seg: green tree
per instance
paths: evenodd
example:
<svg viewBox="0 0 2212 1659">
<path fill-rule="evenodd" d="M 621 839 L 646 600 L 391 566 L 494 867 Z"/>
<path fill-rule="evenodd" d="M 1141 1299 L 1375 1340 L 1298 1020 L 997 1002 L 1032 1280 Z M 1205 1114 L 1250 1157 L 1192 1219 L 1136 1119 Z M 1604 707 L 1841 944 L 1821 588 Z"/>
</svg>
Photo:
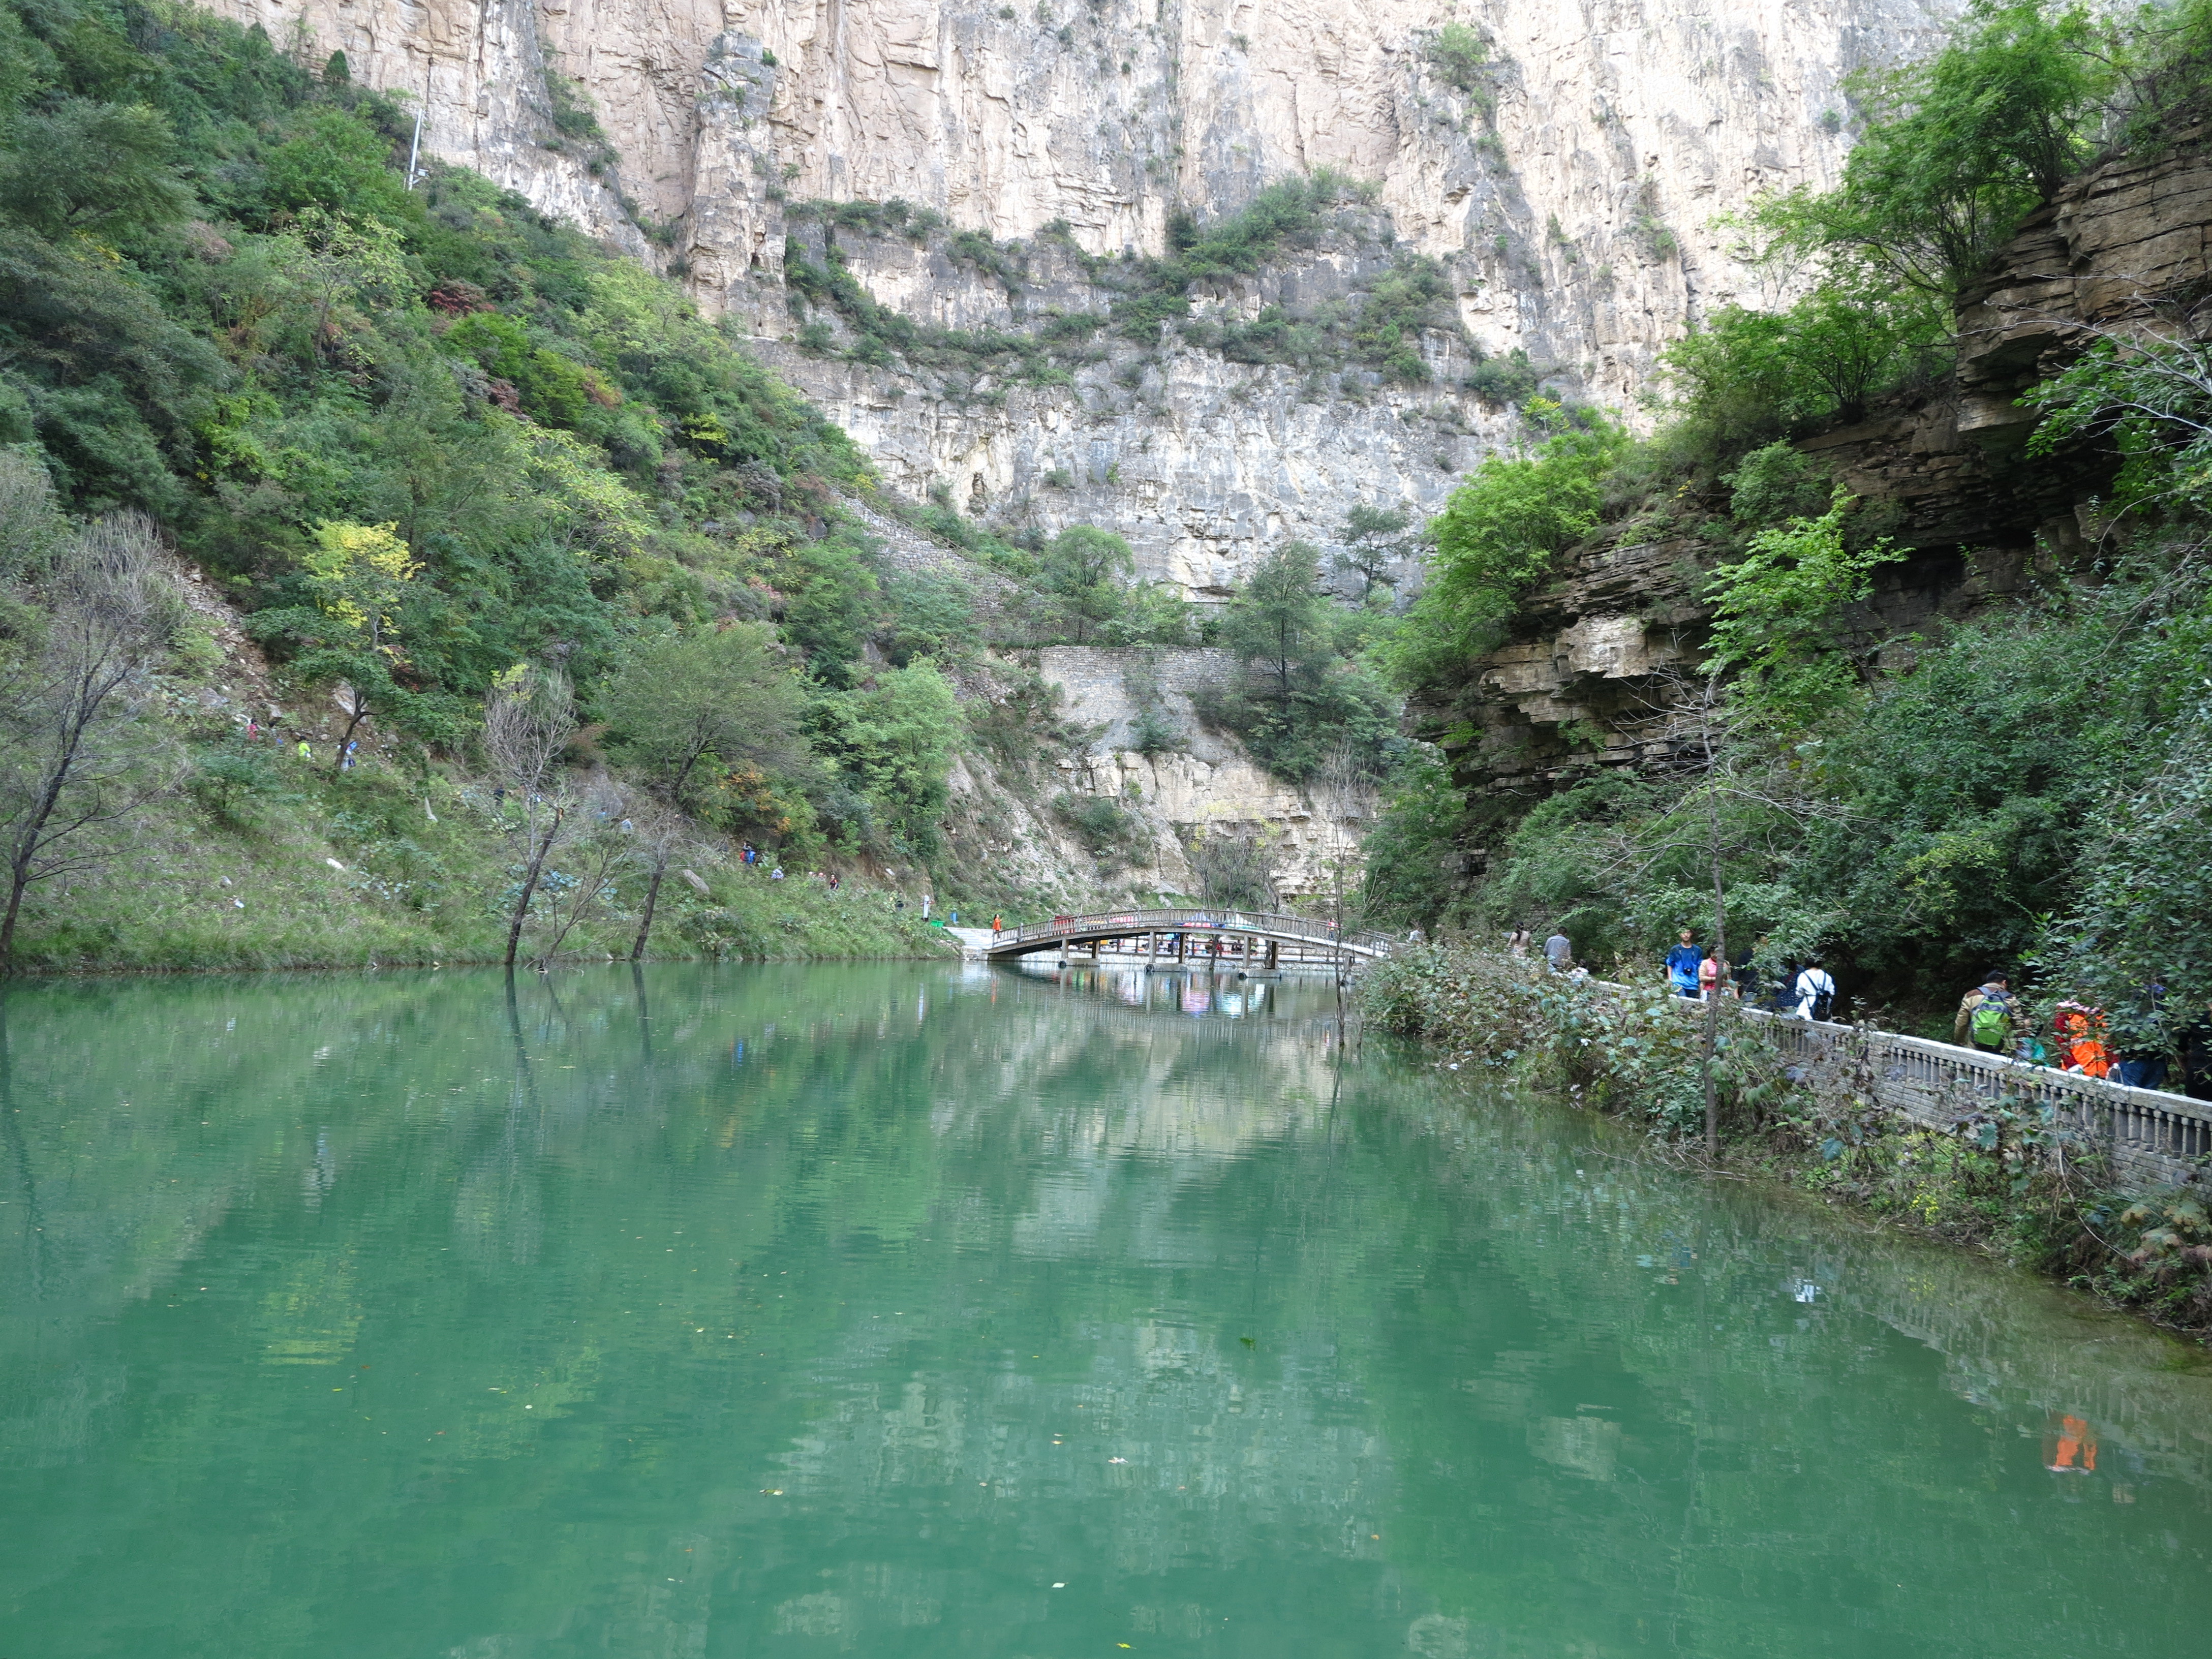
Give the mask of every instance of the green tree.
<svg viewBox="0 0 2212 1659">
<path fill-rule="evenodd" d="M 1825 281 L 1784 312 L 1769 313 L 1725 306 L 1662 354 L 1662 363 L 1674 387 L 1672 407 L 1712 455 L 1726 455 L 1792 428 L 1833 418 L 1851 423 L 1865 418 L 1870 397 L 1897 380 L 1949 333 L 1943 307 L 1917 290 L 1889 288 L 1859 271 L 1850 280 Z"/>
<path fill-rule="evenodd" d="M 1341 547 L 1334 562 L 1338 569 L 1358 574 L 1362 579 L 1364 594 L 1376 586 L 1390 583 L 1389 566 L 1407 553 L 1405 533 L 1413 520 L 1411 511 L 1404 507 L 1384 508 L 1358 501 L 1352 507 L 1339 533 Z"/>
<path fill-rule="evenodd" d="M 659 636 L 632 651 L 608 678 L 596 701 L 608 725 L 608 745 L 618 759 L 641 773 L 659 794 L 681 804 L 702 765 L 749 763 L 769 771 L 786 771 L 803 757 L 804 686 L 783 658 L 772 629 L 763 624 L 738 623 Z"/>
<path fill-rule="evenodd" d="M 1908 556 L 1886 537 L 1859 550 L 1846 547 L 1844 520 L 1856 500 L 1838 487 L 1827 513 L 1817 519 L 1798 518 L 1755 534 L 1743 559 L 1716 567 L 1705 590 L 1715 613 L 1705 673 L 1735 677 L 1735 696 L 1762 718 L 1796 729 L 1809 726 L 1846 694 L 1856 680 L 1848 659 L 1836 647 L 1845 611 L 1871 596 L 1875 568 Z"/>
<path fill-rule="evenodd" d="M 782 617 L 784 632 L 804 653 L 811 672 L 830 684 L 850 684 L 865 641 L 882 620 L 882 602 L 872 543 L 839 536 L 796 547 L 787 555 L 778 580 L 788 596 Z"/>
<path fill-rule="evenodd" d="M 1102 636 L 1106 643 L 1119 646 L 1147 645 L 1178 646 L 1190 643 L 1194 629 L 1192 610 L 1177 583 L 1164 581 L 1139 581 L 1127 588 L 1121 612 L 1105 625 Z"/>
<path fill-rule="evenodd" d="M 289 137 L 270 151 L 263 163 L 264 199 L 272 210 L 289 213 L 315 206 L 335 216 L 376 218 L 402 225 L 419 217 L 421 209 L 392 167 L 390 144 L 367 123 L 348 111 L 326 106 L 305 109 L 291 123 Z"/>
<path fill-rule="evenodd" d="M 654 639 L 634 651 L 610 676 L 597 699 L 614 756 L 643 774 L 659 799 L 674 807 L 696 806 L 694 781 L 704 782 L 704 771 L 744 765 L 770 774 L 786 773 L 799 766 L 806 753 L 801 732 L 805 697 L 803 684 L 784 662 L 771 629 L 762 624 L 734 623 Z M 641 958 L 650 936 L 666 860 L 661 856 L 653 865 L 631 959 Z"/>
<path fill-rule="evenodd" d="M 957 574 L 936 572 L 899 572 L 886 579 L 883 591 L 891 623 L 888 651 L 895 666 L 905 666 L 920 658 L 948 660 L 972 656 L 979 644 L 975 592 L 973 585 Z"/>
<path fill-rule="evenodd" d="M 948 783 L 951 761 L 964 735 L 965 725 L 952 684 L 933 663 L 923 659 L 905 668 L 883 671 L 866 687 L 825 696 L 817 717 L 828 744 L 856 784 L 876 805 L 902 855 L 927 857 L 937 847 L 937 828 L 949 799 Z"/>
<path fill-rule="evenodd" d="M 1425 55 L 1441 77 L 1462 91 L 1472 93 L 1484 89 L 1484 72 L 1489 59 L 1488 44 L 1479 32 L 1456 21 L 1444 23 L 1435 31 L 1426 46 Z"/>
<path fill-rule="evenodd" d="M 301 556 L 302 584 L 313 606 L 259 614 L 256 629 L 265 636 L 279 623 L 303 641 L 305 647 L 288 665 L 293 676 L 309 684 L 341 686 L 344 691 L 348 719 L 333 758 L 333 771 L 343 769 L 346 749 L 362 722 L 378 707 L 389 707 L 399 696 L 392 669 L 406 661 L 400 645 L 400 614 L 422 567 L 391 524 L 374 526 L 326 521 L 316 526 L 313 543 Z"/>
<path fill-rule="evenodd" d="M 1293 539 L 1263 557 L 1245 582 L 1235 592 L 1219 625 L 1222 642 L 1258 671 L 1267 689 L 1261 694 L 1286 707 L 1297 686 L 1322 672 L 1334 653 L 1335 628 L 1332 607 L 1319 586 L 1318 551 L 1311 544 Z"/>
<path fill-rule="evenodd" d="M 1630 446 L 1625 428 L 1595 416 L 1588 428 L 1562 432 L 1547 440 L 1531 455 L 1486 457 L 1428 527 L 1435 550 L 1429 581 L 1385 656 L 1405 689 L 1451 685 L 1498 642 L 1522 597 L 1550 570 L 1559 553 L 1597 525 L 1601 483 Z"/>
<path fill-rule="evenodd" d="M 170 164 L 175 142 L 169 121 L 159 112 L 144 105 L 119 105 L 72 98 L 52 112 L 20 117 L 0 164 L 0 209 L 52 240 L 79 234 L 98 241 L 132 240 L 187 216 L 192 195 Z"/>
<path fill-rule="evenodd" d="M 1469 823 L 1468 803 L 1437 750 L 1425 744 L 1410 750 L 1389 776 L 1381 816 L 1363 847 L 1365 860 L 1361 884 L 1361 909 L 1383 922 L 1419 923 L 1432 928 L 1461 894 L 1467 859 L 1461 840 Z"/>
<path fill-rule="evenodd" d="M 1133 555 L 1122 537 L 1087 525 L 1073 525 L 1064 529 L 1047 545 L 1039 577 L 1048 599 L 1054 629 L 1078 645 L 1090 643 L 1121 615 L 1128 601 L 1127 585 L 1134 568 Z"/>
<path fill-rule="evenodd" d="M 2057 375 L 2031 389 L 2022 400 L 2046 410 L 2046 417 L 2029 440 L 2030 453 L 2047 456 L 2067 444 L 2102 437 L 2124 458 L 2115 496 L 2138 522 L 2170 514 L 2187 517 L 2212 507 L 2212 345 L 2184 335 L 2179 337 L 2105 338 Z"/>
<path fill-rule="evenodd" d="M 2146 778 L 2100 803 L 2086 835 L 2067 912 L 2047 927 L 2036 951 L 2043 976 L 2054 990 L 2087 996 L 2108 1010 L 2124 1046 L 2172 1053 L 2182 1029 L 2204 1019 L 2212 1003 L 2212 701 L 2198 691 L 2178 720 L 2165 723 L 2149 745 L 2157 760 Z M 2151 986 L 2162 987 L 2162 1000 L 2146 995 Z"/>
<path fill-rule="evenodd" d="M 1753 222 L 1784 250 L 1856 257 L 1889 282 L 1945 302 L 1954 300 L 2030 210 L 2051 197 L 2089 155 L 2112 79 L 2109 41 L 2085 7 L 2055 9 L 2033 0 L 1978 0 L 1955 26 L 1949 43 L 1932 58 L 1863 82 L 1862 95 L 1873 112 L 1836 188 L 1823 193 L 1803 188 L 1764 203 Z"/>
<path fill-rule="evenodd" d="M 1338 749 L 1349 749 L 1370 775 L 1384 769 L 1403 743 L 1395 731 L 1395 706 L 1377 679 L 1341 654 L 1357 617 L 1334 605 L 1319 586 L 1319 550 L 1309 543 L 1292 540 L 1264 557 L 1233 597 L 1219 624 L 1220 639 L 1246 665 L 1244 680 L 1228 693 L 1204 700 L 1201 711 L 1239 736 L 1263 767 L 1292 782 L 1310 781 Z"/>
</svg>

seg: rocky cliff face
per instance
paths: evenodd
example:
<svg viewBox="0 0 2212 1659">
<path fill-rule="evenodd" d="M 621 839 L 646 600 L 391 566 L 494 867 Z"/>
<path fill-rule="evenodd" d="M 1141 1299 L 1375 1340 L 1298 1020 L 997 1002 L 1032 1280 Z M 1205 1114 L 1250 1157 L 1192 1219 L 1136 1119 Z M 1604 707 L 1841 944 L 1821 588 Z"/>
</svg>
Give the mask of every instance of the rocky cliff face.
<svg viewBox="0 0 2212 1659">
<path fill-rule="evenodd" d="M 682 278 L 871 451 L 893 487 L 1023 533 L 1092 522 L 1128 537 L 1143 574 L 1219 599 L 1266 550 L 1295 536 L 1330 546 L 1355 504 L 1431 512 L 1474 460 L 1522 435 L 1516 406 L 1538 386 L 1636 416 L 1656 353 L 1709 307 L 1763 297 L 1718 221 L 1761 191 L 1832 180 L 1849 145 L 1848 73 L 1924 51 L 1958 0 L 1596 0 L 1534 6 L 1468 0 L 214 0 L 303 50 L 343 49 L 355 77 L 417 100 L 427 151 L 474 167 Z M 1066 759 L 1063 793 L 1126 811 L 1125 844 L 1103 850 L 1062 811 L 969 756 L 956 780 L 952 829 L 968 851 L 1066 899 L 1141 889 L 1193 891 L 1189 838 L 1211 832 L 1271 842 L 1285 889 L 1313 891 L 1363 818 L 1359 805 L 1286 789 L 1191 718 L 1182 658 L 1157 689 L 1182 732 L 1179 748 L 1146 758 L 1127 747 L 1128 660 L 1054 653 L 1042 665 L 1092 738 Z M 1512 742 L 1572 726 L 1617 748 L 1634 720 L 1565 688 L 1629 684 L 1673 650 L 1634 571 L 1677 558 L 1664 546 L 1625 553 L 1589 595 L 1564 591 L 1553 640 L 1498 666 Z M 1218 222 L 1274 182 L 1328 170 L 1356 186 L 1291 248 L 1192 289 L 1188 325 L 1143 327 L 1119 315 L 1183 216 Z M 940 556 L 885 522 L 894 561 Z"/>
<path fill-rule="evenodd" d="M 2099 499 L 2112 482 L 2114 459 L 2104 447 L 2087 444 L 2046 458 L 2024 453 L 2039 412 L 2018 398 L 2100 338 L 2205 326 L 2202 297 L 2212 283 L 2212 146 L 2199 137 L 2154 161 L 2113 163 L 2081 179 L 2027 223 L 1960 307 L 1956 371 L 1942 383 L 1876 410 L 1867 422 L 1814 435 L 1798 445 L 1861 501 L 1911 558 L 1885 568 L 1855 631 L 1862 647 L 1886 651 L 1885 667 L 1907 666 L 1911 647 L 1895 641 L 1938 618 L 1960 618 L 2040 577 L 2062 577 L 2093 553 L 2106 527 Z M 1693 506 L 1663 525 L 1646 520 L 1571 551 L 1559 578 L 1523 607 L 1513 638 L 1484 663 L 1464 708 L 1430 714 L 1469 791 L 1506 809 L 1607 767 L 1665 769 L 1686 744 L 1707 614 L 1696 598 L 1715 556 Z"/>
<path fill-rule="evenodd" d="M 814 352 L 781 348 L 780 364 L 878 453 L 893 483 L 919 497 L 933 484 L 989 517 L 1045 530 L 1085 520 L 1129 533 L 1148 574 L 1217 592 L 1272 539 L 1329 537 L 1355 501 L 1434 507 L 1469 459 L 1512 434 L 1511 416 L 1462 385 L 1475 350 L 1507 362 L 1516 349 L 1564 392 L 1631 409 L 1656 350 L 1703 308 L 1754 291 L 1717 219 L 1759 191 L 1830 179 L 1847 145 L 1844 75 L 1923 48 L 1954 0 L 1758 0 L 1727 6 L 1626 0 L 1439 8 L 1419 0 L 218 0 L 233 15 L 345 52 L 356 76 L 419 100 L 425 143 L 685 276 L 704 305 L 733 313 L 765 341 L 799 336 L 783 261 L 800 203 L 908 203 L 942 221 L 925 236 L 842 235 L 851 272 L 881 305 L 933 328 L 1032 328 L 1044 310 L 1103 308 L 1085 261 L 1163 252 L 1173 215 L 1231 213 L 1268 181 L 1329 167 L 1373 185 L 1371 223 L 1265 276 L 1200 295 L 1200 308 L 1232 319 L 1358 296 L 1403 253 L 1437 261 L 1449 303 L 1417 331 L 1427 374 L 1416 381 L 1346 361 L 1325 374 L 1125 339 L 1057 383 L 1020 385 L 902 362 L 852 363 L 842 328 Z M 947 252 L 960 232 L 1017 253 L 992 273 Z M 1439 27 L 1452 18 L 1484 42 L 1484 61 L 1440 49 Z"/>
</svg>

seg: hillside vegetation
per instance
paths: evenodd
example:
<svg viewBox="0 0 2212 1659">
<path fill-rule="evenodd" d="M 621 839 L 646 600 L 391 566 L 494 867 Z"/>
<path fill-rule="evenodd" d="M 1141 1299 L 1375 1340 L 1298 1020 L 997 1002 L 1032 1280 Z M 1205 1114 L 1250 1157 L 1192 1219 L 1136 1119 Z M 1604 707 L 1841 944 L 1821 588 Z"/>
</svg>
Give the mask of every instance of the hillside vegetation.
<svg viewBox="0 0 2212 1659">
<path fill-rule="evenodd" d="M 1909 673 L 1877 673 L 1875 649 L 1846 649 L 1881 566 L 1903 556 L 1878 505 L 1853 500 L 1790 441 L 1947 375 L 1954 303 L 2024 218 L 2087 167 L 2197 137 L 2212 80 L 2212 6 L 2193 0 L 2112 16 L 2036 3 L 1975 5 L 1935 58 L 1854 88 L 1863 128 L 1838 186 L 1768 198 L 1742 228 L 1771 258 L 1814 279 L 1787 310 L 1723 309 L 1669 353 L 1665 427 L 1636 443 L 1595 416 L 1562 410 L 1524 453 L 1486 461 L 1433 525 L 1434 577 L 1390 650 L 1401 686 L 1435 714 L 1431 737 L 1464 739 L 1485 658 L 1571 545 L 1692 536 L 1705 549 L 1697 592 L 1712 617 L 1704 655 L 1675 690 L 1683 760 L 1665 776 L 1597 772 L 1539 803 L 1467 796 L 1434 750 L 1407 762 L 1376 842 L 1367 898 L 1377 914 L 1451 929 L 1564 927 L 1584 961 L 1654 963 L 1679 927 L 1757 954 L 1766 975 L 1820 954 L 1859 1000 L 1949 1030 L 1950 1006 L 1992 966 L 2105 1008 L 2124 1048 L 2172 1054 L 2212 998 L 2212 820 L 2205 794 L 2212 756 L 2212 589 L 2206 580 L 2212 374 L 2194 295 L 2170 295 L 2138 337 L 2106 342 L 2034 394 L 2050 412 L 2027 465 L 2124 465 L 2094 555 L 1961 625 L 1936 628 L 1909 644 Z M 1473 848 L 1488 854 L 1479 879 L 1464 878 Z"/>
<path fill-rule="evenodd" d="M 850 507 L 859 497 L 978 552 L 973 528 L 942 507 L 915 514 L 878 495 L 866 458 L 673 287 L 466 171 L 429 161 L 407 177 L 407 111 L 352 82 L 345 64 L 157 0 L 8 0 L 0 5 L 0 823 L 6 835 L 7 956 L 53 965 L 284 962 L 483 954 L 478 922 L 522 920 L 528 940 L 597 949 L 634 936 L 657 895 L 682 912 L 700 896 L 669 874 L 751 840 L 790 867 L 896 870 L 906 886 L 957 896 L 963 877 L 939 834 L 953 756 L 969 744 L 1015 757 L 1014 778 L 1065 739 L 1040 685 L 982 654 L 994 640 L 1183 637 L 1181 605 L 1135 584 L 1119 538 L 1090 529 L 932 575 L 893 568 Z M 523 711 L 552 750 L 521 773 L 484 744 L 486 714 Z M 732 948 L 911 948 L 889 933 L 848 939 L 771 921 Z M 342 924 L 323 909 L 330 858 L 354 875 Z M 592 901 L 565 924 L 553 902 L 580 884 Z M 612 851 L 592 839 L 609 823 L 630 839 Z M 259 893 L 242 914 L 226 876 Z"/>
</svg>

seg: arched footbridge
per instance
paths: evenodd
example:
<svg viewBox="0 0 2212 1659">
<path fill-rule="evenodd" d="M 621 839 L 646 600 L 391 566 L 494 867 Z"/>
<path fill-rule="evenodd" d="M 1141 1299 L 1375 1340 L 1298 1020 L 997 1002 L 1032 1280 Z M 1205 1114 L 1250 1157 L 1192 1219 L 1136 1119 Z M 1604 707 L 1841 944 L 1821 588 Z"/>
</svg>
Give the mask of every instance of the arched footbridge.
<svg viewBox="0 0 2212 1659">
<path fill-rule="evenodd" d="M 1214 908 L 1137 909 L 1053 919 L 995 931 L 981 951 L 994 961 L 1088 945 L 1093 953 L 1118 942 L 1121 952 L 1164 963 L 1232 962 L 1241 966 L 1279 966 L 1283 961 L 1320 963 L 1374 959 L 1389 954 L 1391 941 L 1387 934 L 1364 930 L 1339 932 L 1327 919 Z"/>
</svg>

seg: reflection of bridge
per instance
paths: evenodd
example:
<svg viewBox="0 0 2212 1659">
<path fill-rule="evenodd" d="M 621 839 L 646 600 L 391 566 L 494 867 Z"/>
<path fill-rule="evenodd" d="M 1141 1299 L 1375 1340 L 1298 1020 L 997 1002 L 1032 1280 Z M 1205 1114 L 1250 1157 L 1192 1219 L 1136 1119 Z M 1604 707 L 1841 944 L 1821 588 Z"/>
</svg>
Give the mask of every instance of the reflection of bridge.
<svg viewBox="0 0 2212 1659">
<path fill-rule="evenodd" d="M 1213 908 L 1142 909 L 1053 919 L 1049 921 L 998 930 L 981 952 L 995 961 L 1088 945 L 1094 957 L 1110 944 L 1122 943 L 1123 951 L 1152 961 L 1187 963 L 1211 961 L 1270 968 L 1301 963 L 1318 964 L 1371 959 L 1388 954 L 1390 940 L 1381 933 L 1347 930 L 1342 934 L 1326 919 Z"/>
</svg>

